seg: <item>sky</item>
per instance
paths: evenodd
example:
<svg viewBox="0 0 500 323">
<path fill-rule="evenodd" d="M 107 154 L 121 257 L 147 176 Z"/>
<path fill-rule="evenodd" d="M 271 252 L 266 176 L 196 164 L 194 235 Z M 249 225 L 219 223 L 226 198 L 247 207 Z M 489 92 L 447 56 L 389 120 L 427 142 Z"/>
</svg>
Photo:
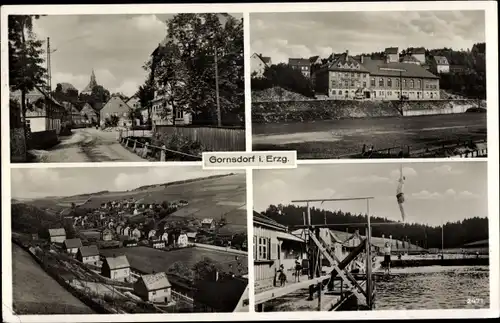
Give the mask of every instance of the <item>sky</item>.
<svg viewBox="0 0 500 323">
<path fill-rule="evenodd" d="M 306 58 L 317 55 L 326 58 L 332 53 L 341 53 L 347 50 L 353 54 L 368 53 L 382 51 L 387 47 L 397 47 L 401 50 L 410 47 L 441 48 L 445 47 L 452 48 L 457 50 L 471 48 L 474 43 L 485 41 L 485 18 L 484 11 L 417 11 L 393 12 L 359 11 L 357 12 L 325 12 L 287 13 L 256 13 L 250 14 L 250 30 L 251 52 L 271 57 L 273 63 L 288 62 L 288 58 Z"/>
<path fill-rule="evenodd" d="M 146 72 L 142 67 L 158 44 L 165 38 L 167 32 L 166 21 L 175 14 L 117 15 L 58 15 L 44 16 L 34 22 L 34 32 L 38 39 L 45 40 L 50 37 L 51 52 L 55 50 L 51 55 L 52 84 L 54 89 L 57 83 L 67 82 L 72 84 L 81 92 L 89 82 L 91 73 L 94 68 L 97 82 L 112 93 L 121 92 L 128 96 L 133 95 L 139 86 L 143 84 L 146 77 Z M 231 14 L 237 19 L 242 18 L 241 14 Z"/>
<path fill-rule="evenodd" d="M 111 191 L 123 191 L 135 189 L 141 186 L 160 184 L 176 181 L 238 172 L 204 170 L 199 166 L 171 166 L 167 167 L 102 167 L 80 168 L 24 168 L 11 170 L 11 198 L 26 199 L 40 198 L 50 196 L 70 196 L 89 193 L 93 193 L 106 190 Z"/>
<path fill-rule="evenodd" d="M 257 170 L 253 172 L 254 210 L 259 212 L 263 211 L 271 204 L 292 204 L 291 200 L 308 199 L 362 197 L 375 197 L 370 203 L 370 215 L 384 217 L 390 220 L 399 221 L 401 217 L 396 199 L 397 181 L 399 177 L 400 164 L 373 164 L 299 165 L 297 169 L 275 170 Z M 487 162 L 454 162 L 452 163 L 405 163 L 402 174 L 407 178 L 403 189 L 406 199 L 404 206 L 408 223 L 418 223 L 438 226 L 449 221 L 453 222 L 476 216 L 487 217 Z M 359 214 L 366 214 L 366 201 L 312 203 L 311 206 L 333 211 L 338 210 Z"/>
</svg>

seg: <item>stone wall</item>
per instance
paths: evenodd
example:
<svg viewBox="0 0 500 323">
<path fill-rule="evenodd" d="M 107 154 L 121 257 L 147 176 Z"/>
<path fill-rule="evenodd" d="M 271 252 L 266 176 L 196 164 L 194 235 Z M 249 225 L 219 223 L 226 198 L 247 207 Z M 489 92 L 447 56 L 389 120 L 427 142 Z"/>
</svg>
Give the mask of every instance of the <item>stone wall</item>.
<svg viewBox="0 0 500 323">
<path fill-rule="evenodd" d="M 309 100 L 305 101 L 256 102 L 252 102 L 252 123 L 261 123 L 300 122 L 339 119 L 362 118 L 389 117 L 401 117 L 401 107 L 403 110 L 403 116 L 431 115 L 457 113 L 464 113 L 470 108 L 477 108 L 480 102 L 476 100 L 451 100 L 407 101 L 403 103 L 396 101 L 366 101 L 343 100 Z M 481 107 L 486 109 L 486 103 L 482 100 Z"/>
<path fill-rule="evenodd" d="M 11 163 L 26 162 L 27 155 L 27 151 L 26 140 L 24 132 L 24 128 L 15 128 L 10 130 L 10 141 Z"/>
</svg>

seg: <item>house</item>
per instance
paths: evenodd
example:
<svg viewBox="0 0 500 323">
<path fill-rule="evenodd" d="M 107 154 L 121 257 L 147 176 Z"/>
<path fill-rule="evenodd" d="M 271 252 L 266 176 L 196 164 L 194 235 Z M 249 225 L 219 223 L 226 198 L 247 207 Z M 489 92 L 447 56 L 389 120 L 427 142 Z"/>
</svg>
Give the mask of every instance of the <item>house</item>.
<svg viewBox="0 0 500 323">
<path fill-rule="evenodd" d="M 309 58 L 309 61 L 311 65 L 321 64 L 322 62 L 321 58 L 319 57 L 321 56 L 315 55 L 317 56 L 313 56 Z"/>
<path fill-rule="evenodd" d="M 104 241 L 109 241 L 113 240 L 114 235 L 112 230 L 110 229 L 105 229 L 102 231 L 101 238 Z M 117 228 L 120 227 L 119 225 Z"/>
<path fill-rule="evenodd" d="M 98 247 L 95 245 L 92 245 L 88 246 L 84 246 L 80 247 L 76 255 L 76 259 L 83 263 L 84 264 L 88 264 L 96 266 L 99 264 L 99 260 L 100 260 Z"/>
<path fill-rule="evenodd" d="M 272 65 L 271 59 L 270 57 L 266 57 L 261 54 L 253 53 L 250 58 L 251 72 L 251 76 L 255 78 L 260 78 L 264 76 L 264 72 L 266 68 Z"/>
<path fill-rule="evenodd" d="M 66 233 L 64 228 L 57 228 L 55 229 L 48 229 L 50 240 L 51 243 L 64 243 L 64 242 L 66 239 Z"/>
<path fill-rule="evenodd" d="M 142 298 L 145 302 L 151 302 L 170 303 L 172 300 L 171 289 L 171 285 L 169 281 L 165 272 L 158 273 L 154 273 L 141 276 L 134 284 L 134 293 Z"/>
<path fill-rule="evenodd" d="M 214 219 L 210 218 L 206 218 L 201 221 L 201 226 L 203 229 L 210 230 L 214 230 L 216 226 Z"/>
<path fill-rule="evenodd" d="M 375 60 L 368 57 L 361 56 L 359 61 L 355 60 L 347 50 L 344 54 L 340 55 L 332 62 L 323 67 L 315 73 L 315 85 L 318 93 L 325 93 L 331 98 L 341 100 L 359 99 L 380 100 L 400 100 L 405 98 L 412 100 L 436 100 L 440 99 L 439 88 L 439 78 L 418 64 L 398 62 L 392 62 L 389 55 L 387 60 Z"/>
<path fill-rule="evenodd" d="M 138 97 L 134 95 L 126 101 L 127 105 L 132 109 L 137 109 L 141 107 L 140 101 Z"/>
<path fill-rule="evenodd" d="M 147 235 L 148 239 L 154 239 L 154 238 L 156 234 L 156 230 L 153 229 L 149 231 Z"/>
<path fill-rule="evenodd" d="M 187 234 L 183 233 L 181 233 L 178 238 L 177 241 L 178 248 L 179 247 L 187 247 L 188 245 L 188 239 Z"/>
<path fill-rule="evenodd" d="M 123 126 L 125 127 L 133 125 L 129 115 L 131 108 L 118 96 L 112 96 L 100 111 L 100 122 L 101 126 L 106 126 L 106 121 L 110 121 L 113 116 L 119 120 L 117 126 Z"/>
<path fill-rule="evenodd" d="M 166 242 L 163 240 L 161 240 L 157 238 L 154 240 L 150 240 L 150 245 L 152 248 L 159 249 L 164 249 L 166 246 Z"/>
<path fill-rule="evenodd" d="M 136 228 L 132 230 L 131 235 L 133 237 L 138 240 L 140 239 L 142 234 L 140 230 L 137 228 Z"/>
<path fill-rule="evenodd" d="M 123 233 L 124 227 L 122 225 L 118 225 L 115 229 L 116 234 L 118 235 L 122 235 Z"/>
<path fill-rule="evenodd" d="M 386 57 L 386 62 L 389 63 L 397 63 L 400 61 L 399 56 L 399 48 L 397 47 L 388 47 L 390 48 L 386 48 L 384 52 Z"/>
<path fill-rule="evenodd" d="M 89 103 L 85 103 L 80 112 L 80 113 L 82 116 L 85 123 L 90 124 L 97 124 L 98 122 L 99 117 L 96 111 L 92 107 Z"/>
<path fill-rule="evenodd" d="M 76 255 L 76 254 L 81 246 L 82 248 L 82 243 L 80 239 L 78 238 L 75 238 L 71 239 L 66 239 L 64 242 L 64 249 L 66 249 L 67 253 L 71 254 L 72 255 Z"/>
<path fill-rule="evenodd" d="M 446 57 L 444 56 L 434 56 L 431 61 L 432 70 L 436 73 L 439 74 L 445 74 L 450 72 L 450 65 Z"/>
<path fill-rule="evenodd" d="M 57 134 L 59 134 L 61 130 L 61 122 L 66 113 L 64 106 L 39 87 L 35 85 L 34 89 L 26 94 L 26 128 L 32 133 L 47 131 L 53 131 Z M 10 99 L 18 101 L 21 106 L 21 91 L 10 91 Z"/>
<path fill-rule="evenodd" d="M 253 216 L 254 230 L 253 245 L 255 290 L 267 289 L 273 286 L 276 272 L 282 264 L 285 271 L 290 278 L 295 269 L 295 262 L 297 258 L 300 261 L 306 258 L 305 252 L 306 248 L 305 240 L 288 232 L 287 227 L 255 211 Z"/>
<path fill-rule="evenodd" d="M 114 280 L 123 281 L 127 281 L 130 277 L 130 265 L 126 256 L 122 255 L 123 256 L 111 257 L 106 257 L 102 265 L 101 272 L 103 276 Z"/>
<path fill-rule="evenodd" d="M 411 49 L 410 53 L 412 57 L 414 57 L 420 64 L 424 64 L 426 63 L 425 48 L 421 47 L 417 47 L 419 48 L 415 48 Z"/>
<path fill-rule="evenodd" d="M 188 242 L 191 243 L 195 243 L 196 241 L 197 232 L 189 232 L 186 234 L 188 238 Z"/>
<path fill-rule="evenodd" d="M 310 59 L 300 58 L 289 58 L 288 64 L 291 68 L 299 70 L 306 78 L 310 78 L 311 74 L 311 64 L 309 60 Z"/>
<path fill-rule="evenodd" d="M 214 280 L 199 281 L 195 286 L 196 290 L 193 296 L 195 312 L 216 312 L 220 313 L 237 312 L 249 312 L 249 306 L 248 283 L 248 278 L 225 276 Z"/>
</svg>

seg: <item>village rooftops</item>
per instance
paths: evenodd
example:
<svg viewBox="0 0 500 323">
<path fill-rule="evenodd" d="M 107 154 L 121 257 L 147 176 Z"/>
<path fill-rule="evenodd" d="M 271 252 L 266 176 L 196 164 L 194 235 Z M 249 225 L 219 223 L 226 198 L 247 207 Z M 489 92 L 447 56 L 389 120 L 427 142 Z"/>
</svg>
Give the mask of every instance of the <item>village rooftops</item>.
<svg viewBox="0 0 500 323">
<path fill-rule="evenodd" d="M 193 297 L 195 301 L 208 306 L 218 312 L 233 312 L 236 308 L 246 289 L 248 284 L 248 279 L 237 277 L 223 277 L 216 281 L 201 281 L 196 286 L 196 291 Z"/>
<path fill-rule="evenodd" d="M 54 229 L 48 229 L 49 234 L 51 237 L 64 236 L 66 235 L 65 229 L 63 228 L 58 228 Z"/>
<path fill-rule="evenodd" d="M 349 71 L 364 72 L 368 72 L 364 65 L 355 59 L 346 52 L 341 55 L 337 56 L 328 66 L 328 70 L 332 71 L 351 72 Z"/>
<path fill-rule="evenodd" d="M 65 247 L 68 249 L 78 248 L 82 247 L 82 244 L 81 239 L 77 238 L 72 238 L 74 239 L 66 239 L 64 242 Z"/>
<path fill-rule="evenodd" d="M 308 66 L 311 64 L 309 60 L 310 59 L 300 58 L 289 58 L 289 62 L 288 63 L 289 65 L 298 66 Z"/>
<path fill-rule="evenodd" d="M 385 51 L 386 54 L 398 54 L 399 50 L 399 48 L 397 47 L 388 47 L 390 48 L 386 48 Z"/>
<path fill-rule="evenodd" d="M 86 246 L 80 247 L 79 251 L 82 257 L 88 257 L 95 256 L 99 255 L 99 251 L 97 246 L 95 245 L 89 245 L 91 246 Z"/>
<path fill-rule="evenodd" d="M 437 65 L 449 65 L 449 63 L 446 57 L 444 56 L 434 56 L 433 58 Z"/>
<path fill-rule="evenodd" d="M 371 76 L 407 77 L 420 78 L 427 78 L 438 79 L 439 77 L 431 73 L 424 68 L 419 65 L 411 63 L 401 63 L 397 62 L 391 63 L 387 63 L 381 60 L 377 60 L 365 59 L 363 62 L 364 67 L 368 70 Z"/>
<path fill-rule="evenodd" d="M 126 256 L 124 255 L 120 255 L 122 256 L 112 257 L 106 257 L 106 261 L 110 269 L 110 270 L 114 270 L 119 269 L 131 267 Z"/>
<path fill-rule="evenodd" d="M 154 291 L 163 289 L 171 287 L 171 285 L 169 281 L 165 272 L 159 272 L 161 273 L 156 273 L 144 275 L 139 278 L 143 280 L 144 284 L 148 291 Z"/>
</svg>

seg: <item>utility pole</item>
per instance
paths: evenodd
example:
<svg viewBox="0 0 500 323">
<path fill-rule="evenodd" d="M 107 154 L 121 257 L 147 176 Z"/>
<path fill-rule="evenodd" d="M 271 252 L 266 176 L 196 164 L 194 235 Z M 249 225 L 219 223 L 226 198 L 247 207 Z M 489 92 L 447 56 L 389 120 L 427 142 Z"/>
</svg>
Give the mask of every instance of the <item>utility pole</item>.
<svg viewBox="0 0 500 323">
<path fill-rule="evenodd" d="M 47 82 L 48 92 L 50 96 L 50 94 L 52 89 L 51 84 L 51 54 L 50 41 L 50 37 L 47 37 Z"/>
<path fill-rule="evenodd" d="M 217 50 L 216 47 L 214 51 L 215 63 L 215 78 L 216 94 L 217 114 L 217 121 L 218 127 L 222 127 L 221 120 L 220 100 L 219 98 L 219 90 L 218 71 L 218 59 Z"/>
</svg>

